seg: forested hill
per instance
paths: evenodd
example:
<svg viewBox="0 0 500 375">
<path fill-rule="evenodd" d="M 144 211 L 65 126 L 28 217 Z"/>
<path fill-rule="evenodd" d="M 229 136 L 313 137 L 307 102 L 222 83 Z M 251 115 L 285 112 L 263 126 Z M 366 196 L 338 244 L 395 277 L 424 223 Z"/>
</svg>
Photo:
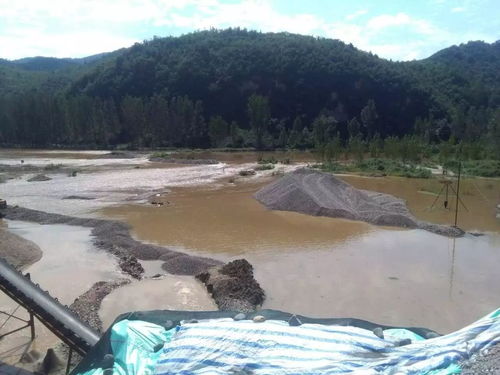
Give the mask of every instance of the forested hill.
<svg viewBox="0 0 500 375">
<path fill-rule="evenodd" d="M 366 141 L 375 136 L 401 136 L 415 133 L 431 142 L 437 129 L 450 126 L 457 138 L 469 137 L 471 141 L 476 141 L 497 125 L 500 102 L 500 70 L 499 43 L 489 44 L 474 42 L 444 50 L 427 59 L 413 62 L 391 62 L 338 41 L 284 33 L 262 33 L 236 29 L 197 32 L 179 37 L 157 38 L 114 53 L 87 65 L 65 61 L 72 66 L 48 72 L 0 63 L 0 142 L 37 145 L 56 144 L 112 145 L 209 147 L 213 146 L 310 147 L 338 138 L 344 143 L 354 136 Z M 7 81 L 10 89 L 1 86 Z"/>
<path fill-rule="evenodd" d="M 236 121 L 239 125 L 248 122 L 247 109 L 248 97 L 255 93 L 269 98 L 271 116 L 290 125 L 298 115 L 308 124 L 322 111 L 328 112 L 340 122 L 346 122 L 358 115 L 369 99 L 375 99 L 380 116 L 386 120 L 375 131 L 386 133 L 403 133 L 413 126 L 414 118 L 433 105 L 428 94 L 412 85 L 411 78 L 401 73 L 396 65 L 356 49 L 339 41 L 288 34 L 265 34 L 235 31 L 195 33 L 181 38 L 156 39 L 128 50 L 111 65 L 79 80 L 72 87 L 71 93 L 119 99 L 127 95 L 138 97 L 147 97 L 157 94 L 173 97 L 188 96 L 193 100 L 202 100 L 207 117 L 220 115 L 227 121 Z"/>
</svg>

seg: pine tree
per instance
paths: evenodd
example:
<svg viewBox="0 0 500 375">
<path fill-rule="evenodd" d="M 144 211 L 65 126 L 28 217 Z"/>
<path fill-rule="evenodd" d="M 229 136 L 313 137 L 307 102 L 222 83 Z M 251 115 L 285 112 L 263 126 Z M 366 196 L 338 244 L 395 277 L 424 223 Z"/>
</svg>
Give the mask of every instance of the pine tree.
<svg viewBox="0 0 500 375">
<path fill-rule="evenodd" d="M 369 139 L 376 131 L 376 121 L 378 118 L 378 112 L 377 114 L 375 103 L 373 99 L 370 99 L 367 104 L 362 110 L 360 115 L 362 123 L 367 133 Z"/>
<path fill-rule="evenodd" d="M 260 150 L 263 148 L 263 139 L 265 132 L 266 132 L 270 117 L 270 112 L 268 99 L 266 97 L 254 94 L 248 98 L 248 114 L 250 125 L 254 133 L 256 142 L 256 148 Z"/>
</svg>

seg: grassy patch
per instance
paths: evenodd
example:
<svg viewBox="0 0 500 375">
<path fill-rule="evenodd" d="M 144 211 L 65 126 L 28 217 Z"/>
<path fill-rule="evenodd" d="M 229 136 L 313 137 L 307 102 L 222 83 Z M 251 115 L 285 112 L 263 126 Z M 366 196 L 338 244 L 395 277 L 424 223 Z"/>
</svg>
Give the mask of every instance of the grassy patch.
<svg viewBox="0 0 500 375">
<path fill-rule="evenodd" d="M 278 160 L 273 156 L 272 156 L 268 158 L 259 157 L 258 162 L 258 164 L 264 165 L 269 164 L 277 164 L 278 162 Z"/>
<path fill-rule="evenodd" d="M 415 165 L 407 164 L 398 161 L 387 159 L 367 159 L 362 161 L 351 164 L 342 164 L 337 162 L 321 164 L 321 169 L 325 171 L 336 173 L 363 173 L 381 175 L 397 176 L 411 178 L 430 178 L 432 174 L 429 170 Z"/>
<path fill-rule="evenodd" d="M 500 177 L 500 160 L 472 160 L 470 161 L 462 161 L 462 172 L 464 175 L 484 177 Z M 458 173 L 458 161 L 453 160 L 446 163 L 444 167 L 451 169 L 454 173 Z"/>
<path fill-rule="evenodd" d="M 175 159 L 179 159 L 192 160 L 197 159 L 197 154 L 194 152 L 156 152 L 151 155 L 151 158 Z"/>
<path fill-rule="evenodd" d="M 272 164 L 261 164 L 254 168 L 255 171 L 259 171 L 270 170 L 274 169 L 276 167 Z"/>
</svg>

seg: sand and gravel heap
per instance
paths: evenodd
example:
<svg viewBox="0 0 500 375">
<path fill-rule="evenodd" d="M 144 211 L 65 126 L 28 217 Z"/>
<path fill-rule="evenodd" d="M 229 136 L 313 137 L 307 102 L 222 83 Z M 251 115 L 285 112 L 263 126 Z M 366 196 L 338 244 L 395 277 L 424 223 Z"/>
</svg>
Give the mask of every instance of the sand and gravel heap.
<svg viewBox="0 0 500 375">
<path fill-rule="evenodd" d="M 196 278 L 206 285 L 209 294 L 210 292 L 220 311 L 230 311 L 249 312 L 254 311 L 262 305 L 266 295 L 254 277 L 252 265 L 246 259 L 239 259 L 230 262 L 222 266 L 212 267 L 208 271 L 197 274 Z"/>
<path fill-rule="evenodd" d="M 297 212 L 317 216 L 323 216 L 362 221 L 377 225 L 424 229 L 434 233 L 457 238 L 465 233 L 458 228 L 424 222 L 417 219 L 410 213 L 404 201 L 391 195 L 376 192 L 357 189 L 345 182 L 328 173 L 302 168 L 288 174 L 258 191 L 255 195 L 256 199 L 270 209 Z"/>
<path fill-rule="evenodd" d="M 461 364 L 462 371 L 461 374 L 466 375 L 477 375 L 496 374 L 500 374 L 500 342 L 483 353 L 474 355 L 471 359 L 462 363 Z"/>
<path fill-rule="evenodd" d="M 36 244 L 17 235 L 9 232 L 7 230 L 0 228 L 0 258 L 2 258 L 17 269 L 21 269 L 38 261 L 42 256 L 42 251 Z"/>
</svg>

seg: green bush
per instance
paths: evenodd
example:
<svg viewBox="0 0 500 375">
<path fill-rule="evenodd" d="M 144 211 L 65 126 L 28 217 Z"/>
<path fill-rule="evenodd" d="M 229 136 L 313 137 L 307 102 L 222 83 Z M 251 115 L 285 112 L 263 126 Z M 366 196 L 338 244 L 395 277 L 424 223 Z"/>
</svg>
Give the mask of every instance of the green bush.
<svg viewBox="0 0 500 375">
<path fill-rule="evenodd" d="M 243 170 L 239 172 L 239 175 L 242 176 L 251 176 L 256 174 L 257 173 L 253 170 Z"/>
<path fill-rule="evenodd" d="M 354 164 L 346 165 L 338 163 L 324 163 L 321 167 L 322 170 L 335 173 L 350 172 L 358 172 L 373 174 L 380 174 L 412 178 L 429 178 L 433 175 L 430 170 L 413 165 L 403 163 L 399 161 L 388 159 L 365 159 L 367 160 L 360 161 Z"/>
<path fill-rule="evenodd" d="M 258 162 L 258 164 L 277 164 L 278 162 L 278 160 L 273 156 L 272 156 L 268 158 L 259 157 Z"/>
<path fill-rule="evenodd" d="M 255 171 L 271 170 L 275 168 L 276 167 L 272 164 L 261 164 L 254 168 Z"/>
<path fill-rule="evenodd" d="M 464 175 L 484 177 L 500 177 L 500 160 L 470 160 L 468 161 L 463 161 L 462 164 L 462 171 L 461 171 Z M 449 169 L 453 171 L 454 173 L 458 173 L 459 162 L 455 160 L 446 162 L 444 166 Z"/>
</svg>

